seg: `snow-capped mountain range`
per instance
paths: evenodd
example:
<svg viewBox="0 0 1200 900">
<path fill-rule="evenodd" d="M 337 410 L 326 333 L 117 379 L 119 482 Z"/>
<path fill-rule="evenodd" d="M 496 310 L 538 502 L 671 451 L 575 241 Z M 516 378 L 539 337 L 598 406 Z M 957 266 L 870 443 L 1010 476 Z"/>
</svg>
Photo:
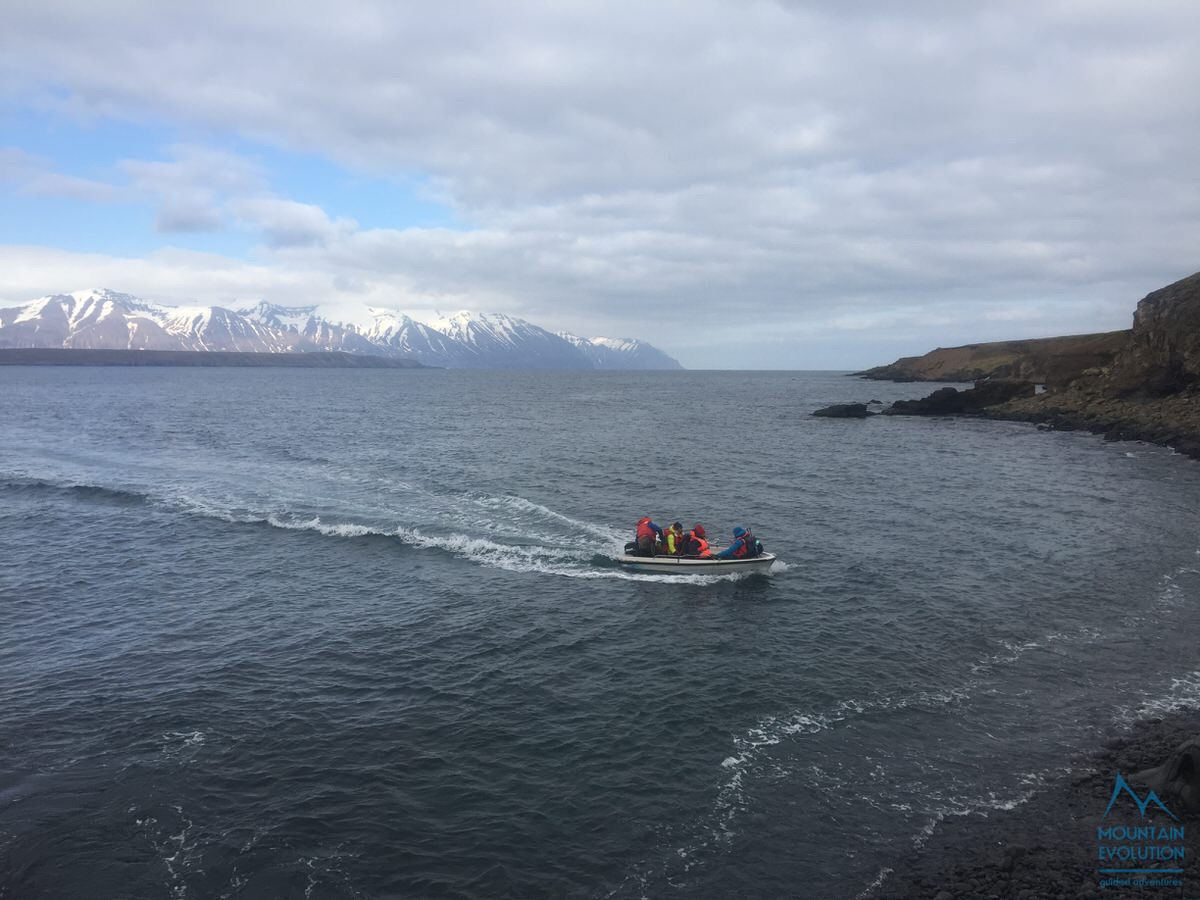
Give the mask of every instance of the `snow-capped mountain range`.
<svg viewBox="0 0 1200 900">
<path fill-rule="evenodd" d="M 633 339 L 583 338 L 563 332 L 554 334 L 527 321 L 502 314 L 462 312 L 421 322 L 393 309 L 368 308 L 369 324 L 334 321 L 319 314 L 317 306 L 287 307 L 264 302 L 238 310 L 215 307 L 172 307 L 103 288 L 42 297 L 23 306 L 0 309 L 0 348 L 134 349 L 208 351 L 307 352 L 335 351 L 412 358 L 424 364 L 454 368 L 553 369 L 680 369 L 680 363 L 647 343 Z"/>
</svg>

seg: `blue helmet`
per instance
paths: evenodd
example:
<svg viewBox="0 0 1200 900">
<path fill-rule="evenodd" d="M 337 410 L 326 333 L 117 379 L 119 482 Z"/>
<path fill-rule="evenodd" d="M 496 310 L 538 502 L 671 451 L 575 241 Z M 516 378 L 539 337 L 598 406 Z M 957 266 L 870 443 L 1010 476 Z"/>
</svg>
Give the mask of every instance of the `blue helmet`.
<svg viewBox="0 0 1200 900">
<path fill-rule="evenodd" d="M 733 529 L 733 533 L 734 537 L 743 537 L 746 533 L 746 529 L 740 526 L 738 526 Z"/>
</svg>

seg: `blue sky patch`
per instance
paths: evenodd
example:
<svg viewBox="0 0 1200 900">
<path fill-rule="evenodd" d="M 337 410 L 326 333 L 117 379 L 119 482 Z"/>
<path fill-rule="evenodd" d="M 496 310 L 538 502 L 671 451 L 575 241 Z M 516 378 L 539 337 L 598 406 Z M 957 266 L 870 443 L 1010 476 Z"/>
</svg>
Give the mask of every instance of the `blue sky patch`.
<svg viewBox="0 0 1200 900">
<path fill-rule="evenodd" d="M 321 207 L 331 219 L 353 219 L 362 228 L 466 228 L 453 209 L 434 200 L 425 175 L 415 172 L 399 178 L 383 178 L 353 171 L 314 154 L 296 153 L 226 135 L 203 134 L 164 125 L 106 120 L 83 123 L 51 112 L 11 109 L 0 110 L 0 151 L 19 151 L 20 166 L 9 166 L 8 177 L 0 180 L 0 197 L 5 213 L 0 219 L 0 243 L 51 246 L 77 251 L 139 257 L 167 245 L 243 258 L 264 241 L 259 233 L 237 223 L 224 204 L 237 198 L 220 186 L 197 181 L 194 188 L 202 194 L 211 193 L 211 202 L 220 212 L 220 227 L 162 231 L 159 227 L 160 198 L 134 188 L 133 179 L 122 162 L 173 162 L 185 148 L 229 154 L 232 161 L 261 175 L 248 194 L 274 194 L 284 199 Z M 118 190 L 106 201 L 45 193 L 35 186 L 38 175 L 63 175 L 114 186 Z"/>
</svg>

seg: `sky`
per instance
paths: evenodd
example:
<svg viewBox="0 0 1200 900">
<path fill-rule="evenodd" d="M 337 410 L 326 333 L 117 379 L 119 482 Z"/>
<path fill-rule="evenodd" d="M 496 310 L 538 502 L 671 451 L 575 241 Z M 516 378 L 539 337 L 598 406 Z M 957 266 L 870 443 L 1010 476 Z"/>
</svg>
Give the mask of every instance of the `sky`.
<svg viewBox="0 0 1200 900">
<path fill-rule="evenodd" d="M 78 2 L 7 0 L 0 37 L 0 307 L 47 294 L 100 286 L 174 304 L 315 304 L 349 321 L 371 304 L 416 314 L 463 309 L 509 313 L 556 331 L 647 339 L 692 368 L 854 369 L 961 343 L 1125 328 L 1144 294 L 1200 269 L 1200 9 L 1195 0 L 828 3 L 744 0 L 513 2 Z"/>
</svg>

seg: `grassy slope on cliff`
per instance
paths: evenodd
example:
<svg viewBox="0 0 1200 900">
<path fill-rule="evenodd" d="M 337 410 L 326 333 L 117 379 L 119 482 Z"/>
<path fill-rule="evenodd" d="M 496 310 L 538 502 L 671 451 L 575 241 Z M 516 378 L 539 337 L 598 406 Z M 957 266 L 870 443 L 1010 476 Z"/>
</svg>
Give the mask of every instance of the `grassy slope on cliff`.
<svg viewBox="0 0 1200 900">
<path fill-rule="evenodd" d="M 877 380 L 949 381 L 972 381 L 983 378 L 1014 378 L 1041 383 L 1060 381 L 1084 370 L 1108 365 L 1129 339 L 1129 330 L 1105 333 L 973 344 L 950 348 L 939 348 L 922 356 L 901 358 L 892 364 L 873 368 L 856 374 L 866 378 Z"/>
</svg>

